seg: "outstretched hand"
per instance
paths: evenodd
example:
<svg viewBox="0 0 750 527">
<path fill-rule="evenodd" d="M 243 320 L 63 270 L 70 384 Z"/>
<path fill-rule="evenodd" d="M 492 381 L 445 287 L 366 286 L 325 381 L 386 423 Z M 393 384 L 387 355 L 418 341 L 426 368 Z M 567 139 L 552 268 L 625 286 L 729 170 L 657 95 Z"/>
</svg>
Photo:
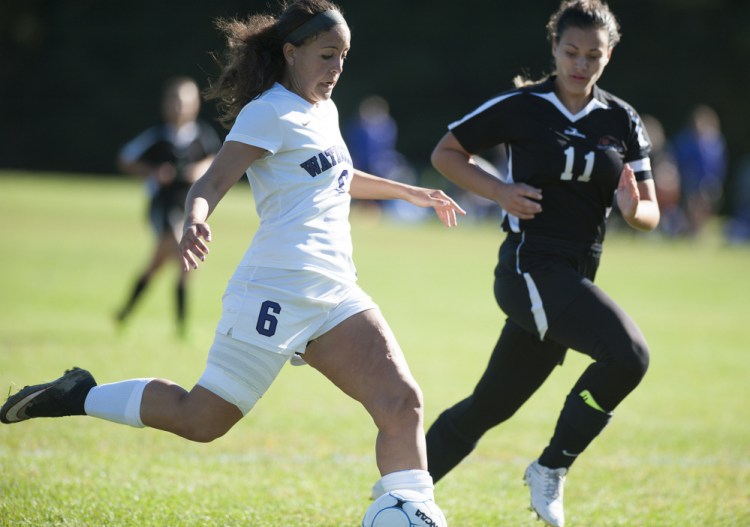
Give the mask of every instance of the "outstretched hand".
<svg viewBox="0 0 750 527">
<path fill-rule="evenodd" d="M 198 263 L 196 257 L 201 261 L 205 261 L 206 256 L 209 252 L 207 243 L 211 242 L 211 231 L 208 223 L 195 223 L 186 227 L 179 245 L 179 250 L 181 255 L 183 268 L 184 272 L 189 272 L 191 268 L 198 269 Z"/>
<path fill-rule="evenodd" d="M 466 213 L 456 202 L 441 190 L 437 189 L 417 188 L 415 193 L 411 194 L 409 201 L 413 204 L 422 207 L 432 207 L 440 220 L 447 227 L 457 226 L 457 214 L 465 215 Z"/>
<path fill-rule="evenodd" d="M 616 194 L 617 205 L 623 217 L 626 221 L 635 217 L 638 207 L 640 199 L 640 195 L 634 173 L 631 167 L 627 164 L 625 164 L 621 173 Z"/>
</svg>

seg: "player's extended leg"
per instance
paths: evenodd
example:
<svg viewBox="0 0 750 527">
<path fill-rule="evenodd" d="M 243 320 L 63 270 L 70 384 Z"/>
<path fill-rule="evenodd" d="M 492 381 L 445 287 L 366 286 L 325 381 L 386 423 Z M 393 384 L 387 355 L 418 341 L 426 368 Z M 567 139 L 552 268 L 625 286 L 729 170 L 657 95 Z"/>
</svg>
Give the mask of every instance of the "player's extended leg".
<svg viewBox="0 0 750 527">
<path fill-rule="evenodd" d="M 171 432 L 193 441 L 208 442 L 223 435 L 248 413 L 265 393 L 288 360 L 288 356 L 261 348 L 237 339 L 232 336 L 217 332 L 209 353 L 205 370 L 195 386 L 188 392 L 176 384 L 162 379 L 144 380 L 142 399 L 138 401 L 137 380 L 112 384 L 109 393 L 103 391 L 108 385 L 95 388 L 86 400 L 86 413 L 116 421 L 107 415 L 108 408 L 120 412 L 118 405 L 126 404 L 124 415 L 138 408 L 138 415 L 143 425 Z M 129 393 L 117 393 L 120 386 L 126 389 L 129 382 L 136 382 L 136 389 Z"/>
<path fill-rule="evenodd" d="M 443 412 L 429 429 L 426 438 L 429 470 L 436 483 L 473 450 L 479 440 L 486 431 L 511 417 L 543 383 L 563 356 L 565 349 L 553 343 L 540 341 L 539 337 L 526 331 L 512 321 L 508 319 L 497 342 L 485 371 L 471 395 Z"/>
<path fill-rule="evenodd" d="M 61 417 L 75 415 L 88 415 L 136 427 L 148 426 L 171 432 L 193 441 L 207 442 L 222 436 L 244 415 L 238 408 L 205 388 L 197 385 L 189 392 L 170 381 L 162 379 L 133 379 L 99 386 L 88 371 L 74 367 L 57 380 L 24 388 L 10 397 L 0 409 L 0 421 L 9 424 L 40 417 Z"/>
<path fill-rule="evenodd" d="M 306 362 L 324 375 L 349 396 L 361 403 L 372 417 L 378 429 L 376 444 L 376 460 L 381 473 L 384 492 L 395 488 L 413 488 L 431 496 L 432 492 L 432 480 L 427 472 L 423 423 L 423 403 L 422 392 L 410 372 L 404 356 L 388 325 L 378 310 L 370 309 L 352 316 L 308 345 L 304 357 Z"/>
<path fill-rule="evenodd" d="M 50 382 L 26 387 L 10 397 L 0 409 L 0 422 L 14 423 L 33 418 L 87 415 L 136 427 L 148 426 L 171 432 L 193 441 L 208 442 L 225 434 L 243 415 L 247 414 L 266 391 L 288 360 L 287 356 L 259 348 L 217 332 L 203 374 L 194 388 L 189 392 L 168 380 L 144 378 L 99 385 L 88 371 L 78 368 L 71 369 L 60 378 Z"/>
</svg>

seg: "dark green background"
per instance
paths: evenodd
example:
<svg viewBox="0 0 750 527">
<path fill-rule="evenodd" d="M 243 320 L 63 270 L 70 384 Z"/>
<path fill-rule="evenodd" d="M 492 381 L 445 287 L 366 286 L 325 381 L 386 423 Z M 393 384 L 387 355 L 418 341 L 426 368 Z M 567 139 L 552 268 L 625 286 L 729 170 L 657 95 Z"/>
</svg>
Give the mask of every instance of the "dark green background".
<svg viewBox="0 0 750 527">
<path fill-rule="evenodd" d="M 216 71 L 208 52 L 221 50 L 223 44 L 212 19 L 269 10 L 267 1 L 214 0 L 208 1 L 5 0 L 0 5 L 0 168 L 12 168 L 113 173 L 115 152 L 124 141 L 159 119 L 159 99 L 162 80 L 174 74 L 191 74 L 205 87 L 207 77 Z M 557 0 L 497 1 L 339 0 L 352 30 L 352 48 L 342 81 L 333 94 L 344 120 L 350 118 L 359 99 L 374 92 L 386 97 L 399 124 L 399 148 L 416 166 L 428 166 L 430 151 L 449 123 L 492 95 L 510 87 L 512 77 L 524 70 L 536 77 L 550 70 L 551 60 L 545 29 L 546 20 L 558 4 Z M 719 0 L 611 0 L 610 5 L 622 24 L 623 37 L 599 85 L 633 104 L 639 112 L 659 116 L 670 135 L 680 128 L 692 106 L 704 102 L 718 109 L 733 162 L 750 151 L 750 100 L 747 91 L 750 68 L 750 2 Z M 204 104 L 203 117 L 214 119 L 214 107 Z"/>
</svg>

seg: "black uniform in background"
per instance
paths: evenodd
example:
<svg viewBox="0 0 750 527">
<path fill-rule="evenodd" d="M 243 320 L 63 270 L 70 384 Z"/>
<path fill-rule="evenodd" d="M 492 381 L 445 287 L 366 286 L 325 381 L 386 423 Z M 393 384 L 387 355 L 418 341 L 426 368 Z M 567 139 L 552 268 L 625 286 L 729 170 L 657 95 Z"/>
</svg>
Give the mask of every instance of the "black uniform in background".
<svg viewBox="0 0 750 527">
<path fill-rule="evenodd" d="M 192 183 L 187 178 L 185 168 L 189 165 L 198 162 L 217 153 L 221 147 L 221 142 L 213 127 L 200 121 L 194 121 L 176 129 L 172 124 L 164 123 L 149 128 L 123 146 L 120 156 L 123 160 L 130 162 L 138 161 L 154 167 L 155 172 L 160 165 L 168 164 L 174 167 L 175 177 L 167 183 L 161 183 L 154 175 L 150 176 L 146 183 L 150 198 L 148 211 L 150 223 L 158 240 L 165 236 L 174 236 L 179 243 L 179 234 L 184 219 L 186 199 Z M 125 305 L 117 313 L 116 318 L 120 324 L 128 317 L 150 281 L 148 273 L 144 273 L 136 282 Z M 178 326 L 181 333 L 185 332 L 186 310 L 186 294 L 184 280 L 179 279 L 176 289 L 176 311 Z"/>
<path fill-rule="evenodd" d="M 149 218 L 157 236 L 161 236 L 163 230 L 179 228 L 183 220 L 186 199 L 191 183 L 185 179 L 184 167 L 217 153 L 221 146 L 220 139 L 212 127 L 200 121 L 182 127 L 177 133 L 172 125 L 164 124 L 157 125 L 148 129 L 126 144 L 122 150 L 122 157 L 130 161 L 141 161 L 156 167 L 166 163 L 174 165 L 176 174 L 174 180 L 169 183 L 161 185 L 152 180 L 147 182 L 150 195 Z"/>
</svg>

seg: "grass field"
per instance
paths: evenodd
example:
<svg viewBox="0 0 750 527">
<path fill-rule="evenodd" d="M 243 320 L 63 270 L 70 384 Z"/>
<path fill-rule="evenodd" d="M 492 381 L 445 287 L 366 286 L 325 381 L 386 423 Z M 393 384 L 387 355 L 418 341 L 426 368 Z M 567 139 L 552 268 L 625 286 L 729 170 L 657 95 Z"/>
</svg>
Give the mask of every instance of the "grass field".
<svg viewBox="0 0 750 527">
<path fill-rule="evenodd" d="M 355 526 L 368 504 L 369 487 L 378 477 L 373 456 L 374 427 L 365 412 L 309 368 L 287 367 L 255 410 L 224 437 L 210 444 L 195 444 L 152 429 L 139 430 L 84 417 L 40 420 L 0 428 L 0 526 Z M 694 242 L 665 241 L 651 236 L 616 234 L 608 241 L 598 282 L 637 319 L 652 346 L 652 366 L 642 385 L 622 404 L 608 428 L 576 464 L 566 485 L 567 526 L 749 526 L 750 516 L 750 248 L 726 247 L 716 235 Z M 117 333 L 111 317 L 147 256 L 151 241 L 144 218 L 144 196 L 134 181 L 0 173 L 3 253 L 0 265 L 0 394 L 56 377 L 73 364 L 90 369 L 100 382 L 159 375 L 191 387 L 202 371 L 228 276 L 247 246 L 257 221 L 247 186 L 233 188 L 214 216 L 212 255 L 190 284 L 190 338 L 178 340 L 172 320 L 172 268 L 159 277 L 125 330 Z M 503 320 L 491 294 L 492 271 L 501 234 L 495 224 L 466 224 L 450 232 L 437 225 L 401 226 L 356 211 L 351 219 L 361 285 L 376 299 L 390 322 L 425 393 L 427 424 L 444 408 L 468 394 L 483 369 Z M 437 485 L 437 499 L 453 527 L 535 526 L 520 475 L 547 442 L 565 395 L 589 360 L 570 352 L 565 364 L 512 420 L 486 434 L 475 453 Z"/>
</svg>

